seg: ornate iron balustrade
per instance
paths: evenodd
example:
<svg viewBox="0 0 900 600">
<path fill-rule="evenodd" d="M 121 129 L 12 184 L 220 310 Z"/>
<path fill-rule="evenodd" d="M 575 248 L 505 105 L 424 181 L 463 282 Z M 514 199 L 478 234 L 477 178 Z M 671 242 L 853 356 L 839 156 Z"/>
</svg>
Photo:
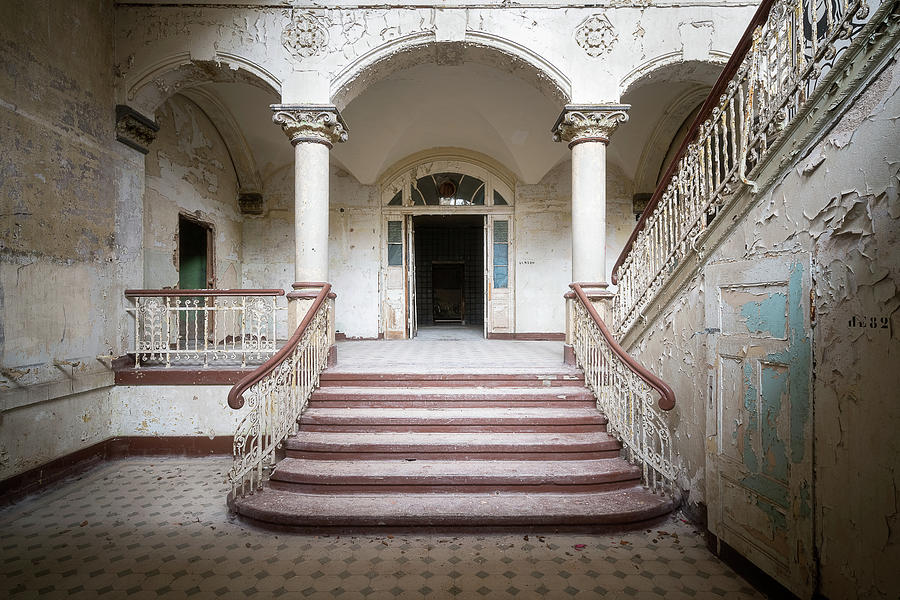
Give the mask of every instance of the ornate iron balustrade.
<svg viewBox="0 0 900 600">
<path fill-rule="evenodd" d="M 277 460 L 276 452 L 287 437 L 298 431 L 298 421 L 319 381 L 319 376 L 326 366 L 330 347 L 334 344 L 334 295 L 330 293 L 331 285 L 324 282 L 300 325 L 284 347 L 257 369 L 234 386 L 228 394 L 228 405 L 234 409 L 243 408 L 245 401 L 250 409 L 240 422 L 234 436 L 234 458 L 229 477 L 232 486 L 230 500 L 259 490 Z"/>
<path fill-rule="evenodd" d="M 675 407 L 675 396 L 670 387 L 647 370 L 621 348 L 580 286 L 572 283 L 574 297 L 568 295 L 574 306 L 572 342 L 577 362 L 584 372 L 586 382 L 596 396 L 598 409 L 608 417 L 608 432 L 622 442 L 625 456 L 632 463 L 641 465 L 643 482 L 655 491 L 673 491 L 677 470 L 672 459 L 672 442 L 666 411 Z M 659 401 L 654 401 L 658 393 Z"/>
<path fill-rule="evenodd" d="M 275 289 L 248 289 L 156 290 L 125 290 L 125 296 L 134 301 L 135 330 L 133 351 L 136 366 L 171 366 L 175 364 L 207 367 L 211 363 L 243 366 L 261 363 L 274 354 L 277 348 L 276 338 L 282 315 L 286 315 L 286 307 L 278 305 L 278 298 L 284 296 L 284 291 Z"/>
<path fill-rule="evenodd" d="M 613 268 L 612 281 L 619 286 L 613 311 L 616 330 L 623 335 L 634 325 L 688 254 L 697 250 L 708 227 L 744 186 L 756 191 L 755 176 L 789 126 L 801 120 L 813 100 L 834 84 L 836 59 L 854 42 L 865 43 L 865 35 L 860 36 L 872 13 L 885 20 L 894 0 L 764 0 L 703 107 Z"/>
</svg>

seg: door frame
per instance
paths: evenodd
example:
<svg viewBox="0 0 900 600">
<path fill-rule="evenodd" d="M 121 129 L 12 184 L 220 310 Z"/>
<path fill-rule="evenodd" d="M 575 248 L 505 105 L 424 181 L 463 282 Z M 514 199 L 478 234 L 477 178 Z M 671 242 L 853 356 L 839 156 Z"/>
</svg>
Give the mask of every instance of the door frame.
<svg viewBox="0 0 900 600">
<path fill-rule="evenodd" d="M 515 176 L 490 158 L 478 153 L 457 149 L 439 149 L 406 157 L 391 168 L 379 179 L 381 217 L 380 310 L 379 332 L 386 338 L 413 338 L 417 329 L 411 319 L 415 317 L 415 257 L 413 217 L 427 215 L 480 215 L 484 218 L 485 235 L 483 239 L 485 260 L 484 269 L 484 309 L 485 337 L 490 334 L 492 269 L 492 239 L 487 229 L 495 217 L 501 217 L 509 221 L 509 283 L 507 296 L 510 307 L 509 326 L 502 333 L 514 332 L 514 291 L 515 263 L 512 257 L 515 249 L 514 223 L 515 211 Z M 438 173 L 459 173 L 480 179 L 485 184 L 485 204 L 460 206 L 414 205 L 411 198 L 411 185 L 419 178 Z M 402 302 L 398 296 L 396 274 L 388 263 L 388 225 L 389 221 L 401 221 L 403 225 L 403 286 Z M 498 195 L 506 204 L 494 204 Z M 404 322 L 402 334 L 397 325 Z M 396 311 L 403 309 L 402 318 Z"/>
</svg>

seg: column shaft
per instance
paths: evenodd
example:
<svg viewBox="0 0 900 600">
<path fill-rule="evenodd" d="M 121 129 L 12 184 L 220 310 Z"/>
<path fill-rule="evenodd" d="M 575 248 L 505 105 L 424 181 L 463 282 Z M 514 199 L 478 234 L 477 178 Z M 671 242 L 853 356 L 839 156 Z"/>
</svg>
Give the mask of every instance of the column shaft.
<svg viewBox="0 0 900 600">
<path fill-rule="evenodd" d="M 572 282 L 606 282 L 606 143 L 590 141 L 576 144 L 572 149 Z"/>
<path fill-rule="evenodd" d="M 304 282 L 328 282 L 329 197 L 329 147 L 321 143 L 307 142 L 299 142 L 294 145 L 295 151 L 295 281 Z"/>
</svg>

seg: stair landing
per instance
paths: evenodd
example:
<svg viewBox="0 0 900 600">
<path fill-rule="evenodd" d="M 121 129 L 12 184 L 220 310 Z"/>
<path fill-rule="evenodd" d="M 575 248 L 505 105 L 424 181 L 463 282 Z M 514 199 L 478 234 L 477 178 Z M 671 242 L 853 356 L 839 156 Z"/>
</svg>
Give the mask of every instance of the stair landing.
<svg viewBox="0 0 900 600">
<path fill-rule="evenodd" d="M 344 342 L 338 347 L 339 366 L 325 372 L 300 422 L 300 432 L 286 441 L 285 454 L 262 491 L 233 501 L 232 508 L 244 518 L 260 524 L 283 527 L 443 527 L 640 526 L 665 515 L 675 507 L 670 497 L 652 493 L 640 484 L 640 470 L 620 458 L 621 444 L 606 432 L 606 419 L 598 410 L 579 370 L 561 364 L 562 344 L 551 342 L 397 342 L 403 355 L 392 354 L 391 342 Z M 457 351 L 443 362 L 457 363 L 456 370 L 439 367 L 440 346 Z M 501 347 L 507 351 L 505 367 L 496 364 L 504 357 L 476 360 Z M 381 364 L 360 360 L 372 352 L 387 357 Z M 422 352 L 409 354 L 409 345 L 422 346 Z M 466 354 L 466 345 L 482 347 Z"/>
</svg>

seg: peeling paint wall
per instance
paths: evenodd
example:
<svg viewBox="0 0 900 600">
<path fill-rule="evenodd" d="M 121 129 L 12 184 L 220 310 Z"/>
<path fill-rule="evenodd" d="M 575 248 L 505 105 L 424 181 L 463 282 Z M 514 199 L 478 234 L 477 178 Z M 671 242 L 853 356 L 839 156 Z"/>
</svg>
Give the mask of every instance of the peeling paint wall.
<svg viewBox="0 0 900 600">
<path fill-rule="evenodd" d="M 116 436 L 196 436 L 209 437 L 233 435 L 240 421 L 249 409 L 233 410 L 227 405 L 227 394 L 232 386 L 212 385 L 191 386 L 116 386 L 111 393 L 110 408 L 111 420 Z"/>
<path fill-rule="evenodd" d="M 0 5 L 0 139 L 4 140 L 0 162 L 0 407 L 0 480 L 109 437 L 108 387 L 112 382 L 108 356 L 123 354 L 129 329 L 122 290 L 140 283 L 141 247 L 140 191 L 143 186 L 143 156 L 115 141 L 113 14 L 105 2 L 43 3 L 13 1 Z"/>
<path fill-rule="evenodd" d="M 813 518 L 819 593 L 828 598 L 896 598 L 900 593 L 896 567 L 900 560 L 897 520 L 900 454 L 896 433 L 900 428 L 900 410 L 896 402 L 900 379 L 900 153 L 898 119 L 900 112 L 900 64 L 895 57 L 816 146 L 799 158 L 755 204 L 730 235 L 718 246 L 698 273 L 654 321 L 647 325 L 630 351 L 675 388 L 679 403 L 672 415 L 678 453 L 686 473 L 680 485 L 689 491 L 688 501 L 701 512 L 712 482 L 708 480 L 703 437 L 717 432 L 704 427 L 709 390 L 708 344 L 719 333 L 710 314 L 703 314 L 713 292 L 710 273 L 741 261 L 776 261 L 795 270 L 811 267 L 812 291 L 810 315 L 791 315 L 811 300 L 778 293 L 760 295 L 747 288 L 734 315 L 735 322 L 759 335 L 811 335 L 812 357 L 791 345 L 778 359 L 798 373 L 785 381 L 779 372 L 762 373 L 758 384 L 769 389 L 768 397 L 785 400 L 784 406 L 770 408 L 772 423 L 790 423 L 791 428 L 775 427 L 774 436 L 759 447 L 744 445 L 746 464 L 769 459 L 765 448 L 784 448 L 788 455 L 803 454 L 803 445 L 813 450 L 814 488 L 797 490 L 794 517 Z M 811 332 L 784 332 L 789 319 L 813 321 Z M 812 441 L 804 431 L 804 403 L 812 400 Z M 741 437 L 740 424 L 725 421 L 717 435 Z M 775 462 L 764 466 L 773 476 L 789 467 Z M 748 390 L 758 382 L 744 381 Z M 796 411 L 788 418 L 782 411 Z"/>
<path fill-rule="evenodd" d="M 238 186 L 231 158 L 221 136 L 199 106 L 181 95 L 174 95 L 157 110 L 156 117 L 160 130 L 146 158 L 146 191 L 144 198 L 144 288 L 174 287 L 178 285 L 178 232 L 179 214 L 186 214 L 212 227 L 214 235 L 215 287 L 225 289 L 242 287 L 242 219 L 237 206 Z"/>
</svg>

